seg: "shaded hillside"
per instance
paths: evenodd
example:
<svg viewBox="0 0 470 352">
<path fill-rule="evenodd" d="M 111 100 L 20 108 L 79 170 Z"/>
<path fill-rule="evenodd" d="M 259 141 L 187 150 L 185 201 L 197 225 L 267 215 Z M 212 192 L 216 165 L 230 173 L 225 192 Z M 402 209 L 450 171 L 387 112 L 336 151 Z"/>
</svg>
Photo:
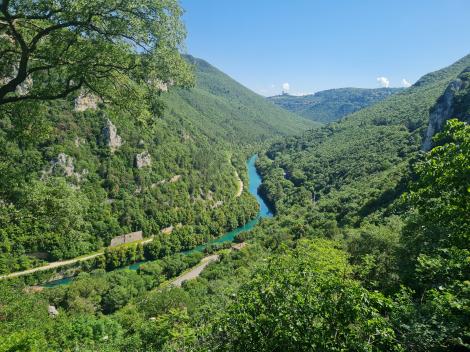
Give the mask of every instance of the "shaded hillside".
<svg viewBox="0 0 470 352">
<path fill-rule="evenodd" d="M 404 172 L 409 160 L 418 154 L 427 128 L 431 109 L 450 83 L 470 64 L 470 56 L 467 56 L 445 69 L 424 76 L 416 85 L 381 102 L 350 115 L 341 121 L 320 129 L 310 131 L 299 137 L 294 137 L 273 145 L 267 152 L 267 157 L 261 160 L 260 165 L 266 178 L 264 185 L 264 191 L 279 210 L 286 210 L 293 204 L 314 204 L 319 212 L 327 214 L 330 219 L 343 225 L 353 225 L 374 214 L 379 209 L 388 205 L 399 193 Z"/>
<path fill-rule="evenodd" d="M 382 88 L 374 89 L 352 88 L 340 88 L 328 90 L 318 92 L 314 94 L 301 96 L 294 96 L 286 94 L 269 97 L 268 100 L 287 110 L 305 117 L 314 121 L 326 123 L 338 120 L 347 115 L 386 99 L 390 96 L 403 90 L 402 88 Z"/>
<path fill-rule="evenodd" d="M 179 89 L 166 95 L 167 113 L 180 119 L 188 121 L 193 128 L 200 131 L 209 137 L 235 144 L 241 144 L 261 142 L 276 136 L 286 136 L 298 133 L 308 128 L 317 127 L 315 123 L 284 110 L 267 101 L 262 97 L 243 86 L 205 61 L 191 56 L 187 56 L 188 61 L 194 65 L 196 76 L 196 86 L 191 89 Z"/>
</svg>

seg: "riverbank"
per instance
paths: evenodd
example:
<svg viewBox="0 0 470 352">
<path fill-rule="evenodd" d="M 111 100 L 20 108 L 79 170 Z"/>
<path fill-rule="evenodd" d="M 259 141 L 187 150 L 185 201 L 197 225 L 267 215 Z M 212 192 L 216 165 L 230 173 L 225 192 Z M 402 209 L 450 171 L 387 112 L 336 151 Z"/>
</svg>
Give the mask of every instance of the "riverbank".
<svg viewBox="0 0 470 352">
<path fill-rule="evenodd" d="M 262 180 L 256 169 L 255 164 L 258 155 L 253 155 L 246 163 L 248 172 L 249 186 L 249 191 L 256 199 L 259 205 L 260 210 L 257 216 L 246 224 L 235 229 L 219 237 L 207 242 L 188 251 L 185 253 L 191 253 L 196 251 L 201 252 L 208 246 L 214 244 L 218 244 L 226 242 L 232 242 L 238 234 L 250 230 L 255 227 L 261 218 L 274 216 L 268 206 L 258 193 L 258 189 L 261 184 Z M 0 279 L 13 278 L 35 273 L 72 265 L 75 263 L 84 262 L 95 258 L 104 255 L 104 250 L 68 260 L 55 262 L 39 267 L 0 276 Z M 42 286 L 51 287 L 67 284 L 74 278 L 72 277 L 66 277 L 61 279 L 47 282 Z M 126 267 L 132 270 L 137 270 L 143 261 Z M 144 244 L 151 242 L 154 238 L 148 238 L 140 242 Z M 243 183 L 240 178 L 241 186 L 241 191 L 243 191 Z"/>
</svg>

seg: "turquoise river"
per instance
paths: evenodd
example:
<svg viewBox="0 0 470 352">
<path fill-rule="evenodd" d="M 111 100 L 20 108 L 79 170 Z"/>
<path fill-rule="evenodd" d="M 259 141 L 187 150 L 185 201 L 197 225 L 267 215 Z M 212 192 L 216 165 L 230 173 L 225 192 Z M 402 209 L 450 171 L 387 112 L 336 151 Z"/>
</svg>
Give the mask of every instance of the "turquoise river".
<svg viewBox="0 0 470 352">
<path fill-rule="evenodd" d="M 258 193 L 258 189 L 262 181 L 261 177 L 257 171 L 255 165 L 257 155 L 255 154 L 246 163 L 248 172 L 249 182 L 249 191 L 256 199 L 259 205 L 260 210 L 256 218 L 253 219 L 244 225 L 233 230 L 221 236 L 195 248 L 186 252 L 203 251 L 206 246 L 210 244 L 228 242 L 233 241 L 236 235 L 242 232 L 248 231 L 254 228 L 255 225 L 259 222 L 261 218 L 272 217 L 273 214 L 265 202 Z M 74 277 L 70 277 L 48 282 L 43 285 L 45 287 L 54 287 L 70 283 Z M 139 262 L 121 269 L 126 269 L 137 270 L 143 262 Z"/>
</svg>

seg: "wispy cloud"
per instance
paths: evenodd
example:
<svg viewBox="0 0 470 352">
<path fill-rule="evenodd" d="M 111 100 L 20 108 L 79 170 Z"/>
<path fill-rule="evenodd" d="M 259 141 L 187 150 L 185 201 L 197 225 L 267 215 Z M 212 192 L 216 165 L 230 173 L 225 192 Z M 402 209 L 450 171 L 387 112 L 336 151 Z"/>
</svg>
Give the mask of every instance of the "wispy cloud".
<svg viewBox="0 0 470 352">
<path fill-rule="evenodd" d="M 287 83 L 283 83 L 282 86 L 282 88 L 284 92 L 288 92 L 290 89 L 290 84 L 286 82 Z"/>
<path fill-rule="evenodd" d="M 403 78 L 401 81 L 402 86 L 408 88 L 406 87 L 410 87 L 412 85 L 407 79 Z"/>
<path fill-rule="evenodd" d="M 377 77 L 377 80 L 382 87 L 388 88 L 390 86 L 390 82 L 388 78 L 381 76 L 382 77 Z"/>
</svg>

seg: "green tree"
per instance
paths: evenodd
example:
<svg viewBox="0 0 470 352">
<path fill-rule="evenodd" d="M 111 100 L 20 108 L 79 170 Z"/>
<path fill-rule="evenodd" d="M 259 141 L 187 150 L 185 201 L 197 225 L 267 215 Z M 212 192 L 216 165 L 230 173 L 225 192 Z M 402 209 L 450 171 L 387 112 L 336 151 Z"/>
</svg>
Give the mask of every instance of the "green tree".
<svg viewBox="0 0 470 352">
<path fill-rule="evenodd" d="M 173 309 L 175 308 L 169 310 L 169 312 L 158 316 L 155 320 L 151 321 L 147 324 L 143 325 L 140 334 L 147 351 L 182 351 L 195 341 L 195 333 L 189 324 L 190 320 L 186 309 Z"/>
<path fill-rule="evenodd" d="M 320 240 L 314 241 L 300 240 L 297 248 L 278 257 L 274 257 L 254 275 L 250 282 L 242 287 L 235 301 L 215 326 L 212 332 L 214 336 L 211 342 L 215 350 L 226 351 L 381 351 L 400 351 L 400 347 L 395 341 L 395 333 L 383 315 L 392 304 L 379 293 L 371 293 L 361 287 L 359 283 L 349 278 L 351 270 L 347 262 L 346 254 L 333 246 L 331 242 Z"/>
<path fill-rule="evenodd" d="M 67 257 L 73 257 L 85 253 L 91 249 L 89 244 L 90 236 L 86 228 L 84 216 L 88 207 L 88 200 L 77 190 L 73 188 L 66 182 L 64 178 L 56 177 L 51 177 L 41 181 L 34 181 L 24 187 L 19 204 L 26 210 L 29 217 L 31 217 L 29 230 L 37 235 L 35 249 L 47 251 L 53 258 L 60 259 Z"/>
<path fill-rule="evenodd" d="M 3 0 L 0 6 L 0 59 L 2 63 L 0 70 L 0 104 L 29 100 L 42 100 L 63 98 L 82 88 L 101 97 L 116 100 L 134 96 L 143 85 L 154 90 L 162 89 L 162 84 L 189 84 L 193 80 L 189 67 L 180 55 L 179 50 L 186 33 L 180 19 L 182 12 L 177 0 L 149 0 L 127 1 L 103 0 L 92 1 L 76 0 L 34 0 L 19 1 Z M 131 85 L 131 79 L 137 83 Z"/>
<path fill-rule="evenodd" d="M 470 345 L 470 260 L 470 216 L 470 126 L 456 120 L 449 120 L 444 131 L 435 137 L 436 147 L 427 154 L 424 160 L 415 166 L 416 176 L 405 199 L 412 208 L 412 212 L 403 231 L 402 241 L 403 251 L 400 256 L 401 273 L 408 285 L 415 290 L 415 294 L 404 292 L 400 294 L 397 313 L 394 319 L 405 343 L 413 349 L 421 351 L 438 350 L 461 350 L 468 349 Z"/>
<path fill-rule="evenodd" d="M 429 152 L 424 161 L 418 163 L 415 168 L 417 178 L 411 185 L 411 190 L 406 196 L 406 200 L 412 208 L 412 213 L 403 234 L 403 246 L 409 261 L 403 261 L 403 267 L 414 287 L 424 289 L 441 286 L 449 283 L 456 279 L 469 279 L 470 264 L 467 259 L 470 255 L 468 247 L 470 237 L 470 126 L 456 120 L 449 120 L 444 131 L 435 137 L 435 142 L 439 145 Z"/>
</svg>

